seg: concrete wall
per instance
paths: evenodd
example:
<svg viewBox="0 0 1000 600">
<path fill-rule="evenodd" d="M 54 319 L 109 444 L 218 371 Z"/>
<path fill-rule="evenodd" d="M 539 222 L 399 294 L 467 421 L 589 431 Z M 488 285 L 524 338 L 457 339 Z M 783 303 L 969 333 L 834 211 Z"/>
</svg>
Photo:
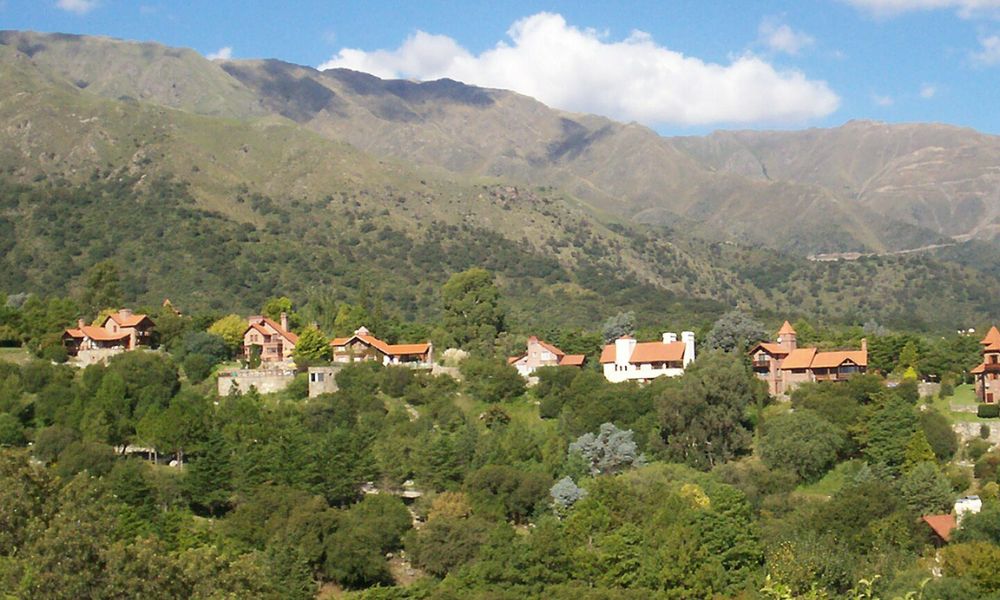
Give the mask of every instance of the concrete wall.
<svg viewBox="0 0 1000 600">
<path fill-rule="evenodd" d="M 953 424 L 953 429 L 959 437 L 963 445 L 966 441 L 980 437 L 980 425 L 985 424 L 990 428 L 990 434 L 987 440 L 991 444 L 996 445 L 1000 444 L 1000 422 L 962 422 Z"/>
<path fill-rule="evenodd" d="M 226 371 L 218 373 L 217 386 L 218 394 L 223 397 L 229 394 L 235 385 L 240 393 L 246 393 L 252 385 L 261 394 L 275 393 L 284 390 L 294 379 L 296 372 L 292 370 L 250 369 Z"/>
<path fill-rule="evenodd" d="M 80 350 L 77 355 L 71 359 L 70 363 L 79 367 L 84 367 L 101 362 L 105 362 L 110 358 L 121 353 L 125 352 L 125 348 L 101 348 L 99 349 Z"/>
<path fill-rule="evenodd" d="M 339 389 L 335 379 L 336 375 L 342 368 L 342 366 L 327 366 L 325 367 L 310 367 L 308 370 L 309 390 L 308 397 L 313 398 L 321 394 L 334 393 Z"/>
</svg>

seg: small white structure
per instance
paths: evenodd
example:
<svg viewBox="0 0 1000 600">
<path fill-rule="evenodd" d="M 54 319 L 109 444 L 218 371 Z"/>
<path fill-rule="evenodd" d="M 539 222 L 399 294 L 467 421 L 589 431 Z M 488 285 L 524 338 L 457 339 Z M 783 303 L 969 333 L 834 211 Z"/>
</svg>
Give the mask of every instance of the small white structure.
<svg viewBox="0 0 1000 600">
<path fill-rule="evenodd" d="M 982 501 L 979 496 L 974 495 L 960 498 L 954 503 L 954 510 L 957 523 L 960 524 L 965 514 L 976 514 L 980 512 L 982 508 Z"/>
<path fill-rule="evenodd" d="M 695 359 L 695 337 L 692 331 L 683 331 L 679 342 L 676 334 L 668 332 L 663 334 L 661 342 L 638 342 L 630 336 L 624 336 L 605 346 L 600 358 L 605 378 L 611 382 L 635 381 L 646 382 L 661 376 L 675 377 L 681 375 L 686 367 Z"/>
</svg>

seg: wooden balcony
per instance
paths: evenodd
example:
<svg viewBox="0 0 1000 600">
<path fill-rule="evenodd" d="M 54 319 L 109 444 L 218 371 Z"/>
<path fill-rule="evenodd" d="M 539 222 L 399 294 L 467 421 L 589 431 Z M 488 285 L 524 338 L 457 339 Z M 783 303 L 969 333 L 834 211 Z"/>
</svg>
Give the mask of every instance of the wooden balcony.
<svg viewBox="0 0 1000 600">
<path fill-rule="evenodd" d="M 752 368 L 755 369 L 770 370 L 771 362 L 768 358 L 763 360 L 752 360 Z"/>
</svg>

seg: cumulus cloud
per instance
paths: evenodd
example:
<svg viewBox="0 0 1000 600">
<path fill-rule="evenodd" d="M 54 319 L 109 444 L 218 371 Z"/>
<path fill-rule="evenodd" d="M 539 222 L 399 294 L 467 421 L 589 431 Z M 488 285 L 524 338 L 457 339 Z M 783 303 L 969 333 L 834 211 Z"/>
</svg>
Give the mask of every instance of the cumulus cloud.
<svg viewBox="0 0 1000 600">
<path fill-rule="evenodd" d="M 789 25 L 781 23 L 773 18 L 766 18 L 761 23 L 758 29 L 760 43 L 773 51 L 796 55 L 803 49 L 814 43 L 814 38 L 805 33 L 793 30 Z"/>
<path fill-rule="evenodd" d="M 842 0 L 854 6 L 880 16 L 891 16 L 907 12 L 943 9 L 949 9 L 957 11 L 960 16 L 967 18 L 979 13 L 1000 11 L 1000 0 Z"/>
<path fill-rule="evenodd" d="M 991 66 L 1000 64 L 1000 35 L 995 35 L 980 39 L 980 47 L 979 51 L 971 53 L 971 57 L 974 63 L 983 66 Z"/>
<path fill-rule="evenodd" d="M 779 70 L 761 58 L 746 53 L 727 64 L 710 63 L 660 46 L 647 33 L 635 31 L 622 41 L 608 41 L 606 36 L 594 30 L 571 27 L 559 14 L 541 13 L 516 21 L 508 31 L 509 43 L 503 41 L 475 56 L 450 37 L 417 31 L 394 50 L 367 51 L 344 48 L 318 68 L 347 68 L 368 72 L 380 77 L 427 80 L 450 78 L 474 85 L 509 89 L 531 96 L 559 109 L 600 114 L 623 120 L 634 120 L 647 124 L 700 125 L 722 123 L 800 122 L 828 115 L 839 107 L 839 97 L 822 81 L 811 80 L 797 70 Z"/>
<path fill-rule="evenodd" d="M 88 13 L 98 6 L 98 0 L 58 0 L 56 3 L 56 7 L 60 9 L 80 15 Z"/>
<path fill-rule="evenodd" d="M 886 107 L 894 105 L 894 100 L 891 96 L 874 94 L 873 93 L 872 98 L 873 103 L 881 107 Z"/>
<path fill-rule="evenodd" d="M 930 99 L 934 97 L 937 93 L 937 89 L 935 85 L 925 83 L 921 87 L 919 91 L 919 96 L 925 99 Z"/>
<path fill-rule="evenodd" d="M 228 60 L 232 58 L 232 47 L 227 46 L 221 48 L 214 52 L 207 54 L 206 58 L 210 60 L 215 60 L 219 59 L 224 60 Z"/>
</svg>

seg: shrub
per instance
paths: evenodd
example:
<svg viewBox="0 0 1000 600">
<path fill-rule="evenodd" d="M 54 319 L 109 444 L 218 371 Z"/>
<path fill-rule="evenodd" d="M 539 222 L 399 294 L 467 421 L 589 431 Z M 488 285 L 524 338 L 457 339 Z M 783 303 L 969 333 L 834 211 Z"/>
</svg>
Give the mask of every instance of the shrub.
<svg viewBox="0 0 1000 600">
<path fill-rule="evenodd" d="M 977 416 L 981 418 L 995 418 L 1000 417 L 1000 404 L 980 404 L 977 409 Z"/>
</svg>

